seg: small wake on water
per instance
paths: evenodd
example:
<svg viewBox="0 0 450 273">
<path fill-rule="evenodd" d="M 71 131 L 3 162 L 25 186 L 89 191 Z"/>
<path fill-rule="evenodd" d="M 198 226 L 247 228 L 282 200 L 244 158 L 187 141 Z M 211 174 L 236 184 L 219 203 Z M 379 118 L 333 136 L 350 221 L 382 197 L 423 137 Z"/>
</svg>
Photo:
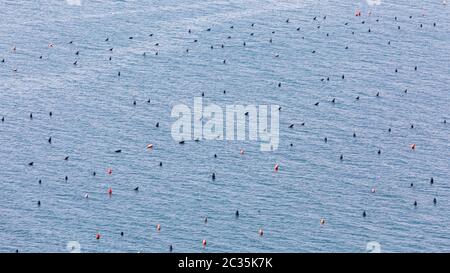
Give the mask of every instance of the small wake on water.
<svg viewBox="0 0 450 273">
<path fill-rule="evenodd" d="M 81 0 L 66 0 L 67 4 L 73 6 L 81 6 L 82 2 L 81 4 Z"/>
</svg>

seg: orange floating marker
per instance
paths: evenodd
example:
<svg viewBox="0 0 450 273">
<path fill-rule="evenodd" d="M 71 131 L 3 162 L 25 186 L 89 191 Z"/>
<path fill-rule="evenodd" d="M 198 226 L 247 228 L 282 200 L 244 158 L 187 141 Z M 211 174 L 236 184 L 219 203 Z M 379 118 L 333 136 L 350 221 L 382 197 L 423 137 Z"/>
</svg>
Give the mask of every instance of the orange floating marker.
<svg viewBox="0 0 450 273">
<path fill-rule="evenodd" d="M 278 171 L 279 169 L 279 164 L 276 164 L 274 168 L 275 171 Z"/>
<path fill-rule="evenodd" d="M 207 241 L 206 243 L 206 239 L 203 239 L 202 242 L 203 247 L 206 247 Z"/>
<path fill-rule="evenodd" d="M 259 235 L 262 236 L 264 235 L 264 232 L 262 228 L 260 228 L 259 231 Z"/>
<path fill-rule="evenodd" d="M 98 240 L 102 237 L 101 236 L 98 232 L 96 235 L 96 239 Z"/>
<path fill-rule="evenodd" d="M 108 190 L 108 194 L 111 195 L 112 195 L 112 190 L 111 186 Z"/>
<path fill-rule="evenodd" d="M 161 230 L 161 226 L 162 225 L 158 224 L 156 226 L 157 231 L 160 231 Z"/>
</svg>

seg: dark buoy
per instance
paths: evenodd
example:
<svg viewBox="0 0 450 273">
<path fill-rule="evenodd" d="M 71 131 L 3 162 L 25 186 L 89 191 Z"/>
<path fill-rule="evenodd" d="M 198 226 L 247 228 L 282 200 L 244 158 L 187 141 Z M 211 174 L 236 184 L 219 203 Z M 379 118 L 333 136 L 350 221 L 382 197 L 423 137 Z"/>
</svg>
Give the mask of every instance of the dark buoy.
<svg viewBox="0 0 450 273">
<path fill-rule="evenodd" d="M 159 126 L 159 122 L 157 122 L 155 126 L 156 126 L 157 129 Z"/>
<path fill-rule="evenodd" d="M 137 188 L 134 188 L 134 191 L 139 191 L 139 187 L 135 187 Z"/>
<path fill-rule="evenodd" d="M 413 187 L 415 185 L 412 183 L 410 183 L 410 187 Z"/>
<path fill-rule="evenodd" d="M 67 156 L 63 159 L 67 161 L 69 158 L 69 156 Z"/>
<path fill-rule="evenodd" d="M 381 154 L 381 150 L 379 148 L 378 152 L 379 156 Z"/>
<path fill-rule="evenodd" d="M 328 140 L 326 136 L 324 139 L 325 144 L 326 143 L 327 143 Z"/>
<path fill-rule="evenodd" d="M 119 149 L 120 150 L 116 150 L 115 153 L 121 153 L 123 151 Z"/>
<path fill-rule="evenodd" d="M 69 180 L 68 179 L 68 176 L 65 176 L 65 181 Z"/>
<path fill-rule="evenodd" d="M 41 206 L 41 202 L 40 199 L 37 203 L 38 206 Z"/>
<path fill-rule="evenodd" d="M 435 197 L 433 200 L 434 205 L 438 204 L 437 203 L 437 199 Z"/>
<path fill-rule="evenodd" d="M 40 184 L 42 184 L 42 180 L 40 178 L 38 182 Z"/>
<path fill-rule="evenodd" d="M 96 172 L 95 171 L 91 174 L 94 176 L 96 176 Z"/>
<path fill-rule="evenodd" d="M 366 217 L 366 211 L 363 211 L 363 212 L 362 216 L 365 217 Z"/>
<path fill-rule="evenodd" d="M 239 216 L 239 212 L 240 211 L 236 210 L 235 215 L 236 218 L 240 217 Z"/>
<path fill-rule="evenodd" d="M 294 124 L 292 124 L 288 126 L 290 127 L 288 128 L 293 128 L 294 126 Z"/>
<path fill-rule="evenodd" d="M 122 232 L 120 234 L 122 238 L 124 236 L 124 232 Z"/>
<path fill-rule="evenodd" d="M 183 140 L 178 142 L 180 143 L 178 144 L 185 144 L 185 141 Z"/>
<path fill-rule="evenodd" d="M 34 164 L 34 162 L 32 162 L 28 163 L 29 166 L 33 166 Z"/>
<path fill-rule="evenodd" d="M 49 137 L 48 142 L 50 145 L 52 142 L 52 137 Z"/>
<path fill-rule="evenodd" d="M 414 206 L 417 207 L 417 201 L 414 201 Z"/>
<path fill-rule="evenodd" d="M 319 102 L 317 102 L 313 105 L 317 106 L 321 103 Z"/>
<path fill-rule="evenodd" d="M 29 118 L 32 119 L 33 119 L 33 115 L 34 114 L 30 113 Z"/>
<path fill-rule="evenodd" d="M 343 154 L 340 155 L 340 159 L 342 162 L 343 158 Z"/>
<path fill-rule="evenodd" d="M 212 180 L 215 180 L 216 178 L 215 173 L 213 173 L 212 176 Z"/>
<path fill-rule="evenodd" d="M 214 158 L 217 158 L 217 154 L 214 154 Z"/>
<path fill-rule="evenodd" d="M 163 164 L 162 163 L 161 161 L 159 164 L 159 165 L 161 168 Z"/>
<path fill-rule="evenodd" d="M 169 251 L 172 252 L 173 250 L 173 249 L 172 245 L 169 245 Z"/>
<path fill-rule="evenodd" d="M 430 182 L 431 185 L 434 184 L 434 180 L 433 177 L 431 177 Z"/>
</svg>

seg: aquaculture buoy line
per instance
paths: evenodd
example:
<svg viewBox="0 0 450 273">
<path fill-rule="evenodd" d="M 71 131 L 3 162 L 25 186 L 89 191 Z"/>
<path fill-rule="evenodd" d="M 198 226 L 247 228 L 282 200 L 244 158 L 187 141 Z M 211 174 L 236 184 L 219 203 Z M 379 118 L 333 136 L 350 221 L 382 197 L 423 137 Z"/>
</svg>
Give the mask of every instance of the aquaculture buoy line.
<svg viewBox="0 0 450 273">
<path fill-rule="evenodd" d="M 322 82 L 347 81 L 352 75 L 347 75 L 347 73 L 336 72 L 334 76 L 328 76 L 322 78 Z M 289 167 L 284 165 L 281 170 L 279 163 L 275 163 L 273 170 L 281 174 Z M 30 122 L 36 121 L 37 119 L 41 118 L 38 113 L 33 116 L 33 112 L 30 112 L 29 117 Z M 118 149 L 114 150 L 112 149 L 109 151 L 114 151 L 114 153 L 119 154 L 116 156 L 122 156 L 128 152 L 126 149 L 122 154 L 122 149 Z M 287 83 L 280 81 L 274 86 L 279 88 L 281 90 L 286 87 Z M 111 53 L 109 54 L 114 54 L 112 44 L 105 45 L 105 49 Z M 352 100 L 363 101 L 366 97 L 358 95 L 351 98 Z M 315 109 L 319 109 L 328 103 L 324 102 L 320 105 L 320 101 L 314 102 L 314 106 L 319 106 Z M 35 165 L 34 161 L 31 161 L 27 164 L 31 167 L 38 167 L 40 163 L 36 160 L 37 164 Z M 121 72 L 117 70 L 117 77 L 126 77 L 126 71 Z M 224 58 L 221 63 L 232 66 L 234 61 L 228 61 Z M 107 167 L 106 171 L 107 175 L 113 176 L 113 171 L 111 167 Z M 331 102 L 334 104 L 339 104 L 341 100 L 345 100 L 345 98 L 339 98 L 337 101 L 334 97 Z M 269 44 L 277 43 L 277 37 L 275 36 L 269 39 Z M 147 144 L 146 148 L 151 151 L 155 148 L 155 152 L 159 147 L 154 148 L 153 144 Z M 64 45 L 56 45 L 52 43 L 48 43 L 48 48 L 62 47 Z M 154 44 L 155 47 L 160 47 L 162 53 L 164 46 L 162 41 L 160 45 L 160 42 Z M 79 67 L 73 69 L 82 69 L 80 66 L 79 60 L 75 60 L 72 64 Z M 284 23 L 294 24 L 296 19 L 286 19 Z M 356 17 L 364 17 L 364 14 L 359 10 L 355 13 Z M 69 163 L 73 160 L 71 156 L 65 156 L 63 159 Z M 346 157 L 344 161 L 344 153 L 339 154 L 339 158 L 345 165 Z M 196 39 L 192 42 L 203 45 L 204 40 Z M 132 104 L 133 106 L 140 107 L 141 105 L 135 99 Z M 107 190 L 108 195 L 111 196 L 113 192 L 111 186 Z M 212 180 L 216 180 L 216 172 L 212 172 L 211 177 Z M 258 232 L 259 236 L 263 236 L 264 232 L 261 227 Z M 299 127 L 297 125 L 294 129 L 294 122 L 288 128 L 295 130 Z M 416 150 L 416 144 L 410 144 L 411 150 Z M 256 32 L 251 32 L 249 36 L 253 37 L 259 34 Z M 394 73 L 401 73 L 404 71 L 395 68 Z M 312 50 L 311 52 L 316 55 L 320 54 L 320 51 Z M 322 218 L 320 218 L 320 224 L 324 225 L 326 221 Z M 299 31 L 305 29 L 304 27 L 302 28 L 297 27 L 297 28 L 291 30 Z M 243 148 L 239 150 L 240 155 L 244 155 L 245 153 Z M 100 233 L 96 233 L 96 239 L 100 240 L 101 237 Z M 243 45 L 248 47 L 250 46 L 250 42 L 243 42 Z M 224 38 L 224 43 L 220 46 L 222 49 L 226 47 L 226 43 Z M 202 240 L 202 245 L 206 248 L 206 239 Z M 52 137 L 48 137 L 48 143 L 52 144 Z M 79 57 L 80 51 L 76 50 L 74 54 Z M 360 137 L 358 132 L 358 138 L 356 138 L 356 133 L 353 133 L 353 138 L 359 139 Z M 235 211 L 235 215 L 237 219 L 239 216 L 239 211 Z M 103 41 L 107 42 L 112 43 L 108 37 Z M 211 27 L 205 30 L 208 32 L 213 32 Z M 184 140 L 179 142 L 179 144 L 188 144 Z M 157 231 L 161 230 L 160 224 L 157 224 Z M 227 36 L 226 40 L 233 39 L 233 36 Z M 330 135 L 330 146 L 333 141 L 333 137 Z M 324 136 L 324 142 L 327 143 L 328 142 L 328 138 Z M 13 51 L 15 53 L 19 50 L 14 46 Z M 129 36 L 128 39 L 131 40 L 135 40 L 133 36 Z M 363 212 L 363 217 L 367 217 L 365 209 Z M 158 121 L 155 127 L 158 129 L 160 125 Z M 135 187 L 133 191 L 139 191 L 139 187 Z M 89 198 L 89 194 L 85 193 L 85 198 L 88 199 Z M 2 118 L 2 123 L 7 122 L 3 116 Z M 411 129 L 416 129 L 412 123 L 410 126 Z M 191 34 L 194 32 L 189 29 L 187 33 Z M 416 64 L 414 67 L 414 71 L 418 71 Z M 380 97 L 380 92 L 376 93 L 376 97 Z M 434 182 L 432 177 L 430 182 L 431 186 Z M 375 188 L 372 188 L 371 192 L 375 194 Z M 417 207 L 417 201 L 414 201 L 413 205 Z M 67 174 L 65 177 L 65 181 L 69 180 Z M 38 206 L 42 205 L 40 199 L 38 202 Z M 186 53 L 187 52 L 193 53 L 189 49 L 186 49 Z M 381 155 L 381 149 L 378 149 L 378 154 Z M 222 172 L 218 180 L 222 180 Z M 437 202 L 435 197 L 433 201 L 435 205 Z M 255 46 L 255 44 L 252 40 L 251 46 Z M 314 17 L 313 20 L 318 21 L 317 17 Z M 155 51 L 155 55 L 158 55 L 159 51 Z M 213 157 L 217 158 L 217 153 L 215 153 Z M 96 172 L 92 172 L 93 176 L 96 176 Z M 159 162 L 159 166 L 162 167 L 162 162 Z M 251 24 L 251 29 L 256 25 Z M 73 45 L 73 40 L 68 43 Z M 127 105 L 130 105 L 131 100 L 129 100 Z M 364 24 L 370 24 L 363 20 Z M 2 59 L 2 63 L 5 63 L 5 59 Z M 170 245 L 170 251 L 172 251 L 172 245 Z M 408 89 L 405 89 L 404 92 L 406 94 Z M 58 140 L 59 139 L 55 139 L 55 145 Z M 111 61 L 112 57 L 110 55 L 109 60 Z M 326 16 L 324 16 L 322 20 L 325 20 Z M 372 32 L 369 27 L 368 32 Z M 276 56 L 277 58 L 281 55 L 277 54 Z M 330 98 L 328 98 L 327 102 L 330 102 Z M 49 116 L 53 116 L 51 111 Z M 145 51 L 142 55 L 146 56 Z M 207 218 L 205 218 L 205 223 L 207 222 Z M 436 26 L 435 22 L 432 26 Z M 153 37 L 152 33 L 149 37 Z M 158 57 L 162 57 L 163 53 Z M 18 72 L 17 68 L 14 72 Z M 150 99 L 146 102 L 150 103 Z M 302 126 L 306 125 L 302 122 Z M 389 128 L 389 132 L 391 132 L 391 128 Z M 39 184 L 41 184 L 41 180 L 39 180 Z M 327 37 L 330 37 L 327 32 Z M 224 95 L 227 92 L 223 91 Z M 120 235 L 123 236 L 123 231 Z M 84 51 L 80 53 L 83 55 Z M 321 28 L 318 25 L 317 28 Z M 398 27 L 399 31 L 400 29 L 399 25 Z M 211 45 L 211 50 L 213 47 Z M 202 92 L 202 97 L 204 94 Z M 383 151 L 383 156 L 385 154 Z M 245 158 L 244 156 L 241 158 Z M 411 186 L 413 185 L 411 182 Z M 72 175 L 71 178 L 72 181 Z"/>
</svg>

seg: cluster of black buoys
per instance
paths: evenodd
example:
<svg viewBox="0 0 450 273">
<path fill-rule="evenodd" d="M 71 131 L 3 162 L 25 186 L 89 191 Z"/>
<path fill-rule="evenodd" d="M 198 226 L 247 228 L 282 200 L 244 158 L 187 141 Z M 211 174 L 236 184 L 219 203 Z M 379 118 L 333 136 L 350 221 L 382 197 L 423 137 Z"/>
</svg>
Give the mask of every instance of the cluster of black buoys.
<svg viewBox="0 0 450 273">
<path fill-rule="evenodd" d="M 335 71 L 334 73 L 340 75 L 334 78 L 329 76 L 321 77 L 320 82 L 329 82 L 335 80 L 346 80 L 347 78 L 345 74 L 341 73 Z M 114 51 L 114 47 L 111 45 L 115 42 L 107 36 L 104 40 L 105 44 L 105 49 L 110 52 L 109 61 L 113 60 L 112 59 L 112 55 Z M 297 33 L 305 29 L 305 28 L 297 26 L 292 27 L 292 31 Z M 221 179 L 217 177 L 214 171 L 211 176 L 211 180 L 215 181 L 217 179 Z M 418 64 L 413 64 L 411 70 L 417 72 L 418 70 Z M 233 63 L 223 59 L 221 63 L 229 65 L 228 64 L 232 67 Z M 74 60 L 72 64 L 80 69 L 78 58 L 77 60 Z M 77 49 L 73 52 L 75 56 L 80 56 L 80 51 L 81 50 Z M 294 24 L 294 20 L 289 19 L 285 19 L 285 23 Z M 344 163 L 344 154 L 340 154 L 338 159 Z M 331 99 L 331 103 L 336 104 L 340 102 L 335 98 Z M 270 44 L 274 44 L 274 37 L 270 37 L 268 41 Z M 17 55 L 18 49 L 14 46 L 11 51 Z M 1 63 L 7 65 L 7 59 L 2 57 Z M 33 113 L 29 113 L 29 119 L 40 118 L 36 116 L 34 118 Z M 35 165 L 33 160 L 27 163 L 31 168 Z M 278 88 L 282 88 L 284 86 L 281 81 L 277 83 Z M 117 154 L 122 153 L 122 149 L 117 149 L 113 152 Z M 139 186 L 135 186 L 132 190 L 139 193 Z M 364 217 L 368 217 L 368 213 L 364 209 L 362 215 Z M 214 49 L 214 46 L 209 44 L 206 40 L 205 42 L 210 49 Z M 200 41 L 198 38 L 193 40 L 194 43 L 201 43 L 204 41 Z M 418 208 L 418 202 L 414 199 L 413 206 Z M 235 217 L 239 219 L 239 212 L 237 209 L 235 212 Z M 321 217 L 320 224 L 324 225 L 326 220 Z M 1 121 L 3 123 L 7 122 L 5 116 L 2 116 Z M 208 28 L 204 30 L 207 32 L 213 32 L 213 28 Z M 399 68 L 392 68 L 395 74 L 399 72 Z M 362 99 L 360 95 L 353 97 L 358 101 Z M 319 53 L 315 48 L 310 52 L 313 54 Z M 323 139 L 325 143 L 328 143 L 329 139 L 328 137 L 324 137 Z M 52 138 L 50 135 L 47 142 L 50 144 L 52 143 Z M 169 246 L 169 251 L 172 252 L 173 250 L 173 246 L 171 243 Z M 158 42 L 154 43 L 154 47 L 160 47 L 160 43 Z M 291 123 L 288 127 L 293 130 L 294 127 L 294 123 Z M 248 46 L 245 40 L 241 43 L 244 47 Z M 313 104 L 318 107 L 320 106 L 320 101 L 318 101 Z M 434 180 L 433 176 L 430 180 L 430 184 L 433 185 L 434 184 Z M 433 197 L 433 204 L 436 205 L 437 203 L 437 199 Z M 110 187 L 107 192 L 111 195 L 113 190 Z M 66 174 L 63 179 L 67 182 L 69 178 Z M 38 200 L 37 203 L 38 207 L 41 207 L 41 200 Z M 117 77 L 121 77 L 121 71 L 117 71 Z M 204 223 L 206 224 L 208 221 L 208 217 L 204 217 Z M 125 236 L 123 230 L 119 233 L 121 237 Z M 372 28 L 368 27 L 367 32 L 372 33 Z M 249 32 L 251 37 L 255 36 L 255 32 Z M 42 59 L 43 57 L 39 51 L 38 53 L 39 59 Z M 65 156 L 63 160 L 67 161 L 69 160 L 69 156 Z M 394 25 L 398 30 L 402 30 L 399 25 Z M 319 20 L 317 16 L 311 18 L 315 21 Z M 255 25 L 253 22 L 249 27 L 251 30 Z M 232 35 L 228 35 L 225 39 L 232 39 Z M 13 72 L 18 72 L 18 68 L 12 68 Z M 380 97 L 380 92 L 378 91 L 375 95 L 376 97 Z M 135 99 L 133 102 L 133 106 L 137 106 L 137 102 Z M 185 140 L 181 140 L 178 144 L 185 144 Z M 370 24 L 364 20 L 360 22 L 363 24 Z M 353 138 L 357 138 L 356 132 L 353 132 Z M 75 41 L 71 40 L 68 44 L 73 45 Z M 261 228 L 258 233 L 262 236 L 263 232 Z M 129 36 L 128 39 L 133 40 L 135 36 Z M 160 122 L 157 122 L 155 127 L 160 127 Z M 410 124 L 410 128 L 414 130 L 414 124 Z M 410 188 L 414 187 L 414 183 L 410 182 Z M 223 43 L 219 46 L 224 49 L 225 43 Z M 192 34 L 193 32 L 190 28 L 187 33 Z M 159 166 L 162 167 L 164 162 L 159 162 Z M 99 239 L 101 238 L 100 234 L 97 234 L 96 238 Z M 191 51 L 187 48 L 184 52 L 188 53 Z M 50 111 L 48 116 L 52 117 L 53 113 Z M 378 153 L 381 157 L 381 149 L 378 149 Z M 96 172 L 92 171 L 92 176 L 96 176 Z M 203 240 L 203 246 L 206 246 L 206 240 Z M 420 23 L 420 28 L 423 28 L 424 23 Z M 268 33 L 270 30 L 273 35 L 276 32 L 268 29 Z M 408 89 L 403 89 L 405 94 L 408 92 Z M 38 184 L 42 184 L 42 180 L 40 178 L 39 180 Z M 388 45 L 391 45 L 391 40 L 387 41 Z M 348 26 L 350 25 L 347 21 L 344 26 Z M 149 99 L 145 101 L 150 104 L 151 100 Z M 153 32 L 147 36 L 153 37 Z M 276 54 L 275 57 L 278 58 L 281 54 Z M 217 153 L 214 153 L 214 158 L 217 158 Z M 146 51 L 141 55 L 147 56 Z M 301 125 L 305 127 L 305 122 L 302 122 Z M 275 170 L 278 171 L 278 165 L 277 163 Z M 326 20 L 327 16 L 323 16 L 323 20 Z M 399 21 L 397 17 L 394 17 L 395 21 Z M 432 27 L 436 27 L 436 23 L 434 22 Z M 330 37 L 329 33 L 326 33 L 326 37 Z M 348 45 L 342 48 L 349 49 Z M 393 130 L 389 127 L 388 132 L 390 132 Z M 443 123 L 445 124 L 448 122 L 444 119 Z M 109 170 L 108 173 L 111 174 L 113 170 Z M 358 14 L 357 17 L 361 17 L 361 13 Z M 229 29 L 235 29 L 233 25 Z M 352 31 L 352 35 L 356 35 L 354 31 Z M 53 47 L 53 44 L 49 44 L 49 47 Z M 158 55 L 158 51 L 155 51 L 155 55 Z M 226 90 L 223 90 L 223 94 L 226 94 Z M 205 96 L 204 91 L 200 95 Z M 86 192 L 85 197 L 88 198 L 88 194 Z M 160 230 L 160 226 L 158 223 L 158 231 Z M 291 141 L 290 145 L 292 148 L 293 144 Z M 241 31 L 248 31 L 246 28 Z M 414 19 L 411 15 L 409 19 Z M 381 19 L 376 19 L 377 23 Z M 320 25 L 316 26 L 319 30 Z M 375 193 L 374 188 L 371 192 Z M 241 154 L 243 154 L 243 150 L 241 150 Z M 304 39 L 305 35 L 301 38 Z M 417 77 L 417 74 L 414 76 Z"/>
</svg>

